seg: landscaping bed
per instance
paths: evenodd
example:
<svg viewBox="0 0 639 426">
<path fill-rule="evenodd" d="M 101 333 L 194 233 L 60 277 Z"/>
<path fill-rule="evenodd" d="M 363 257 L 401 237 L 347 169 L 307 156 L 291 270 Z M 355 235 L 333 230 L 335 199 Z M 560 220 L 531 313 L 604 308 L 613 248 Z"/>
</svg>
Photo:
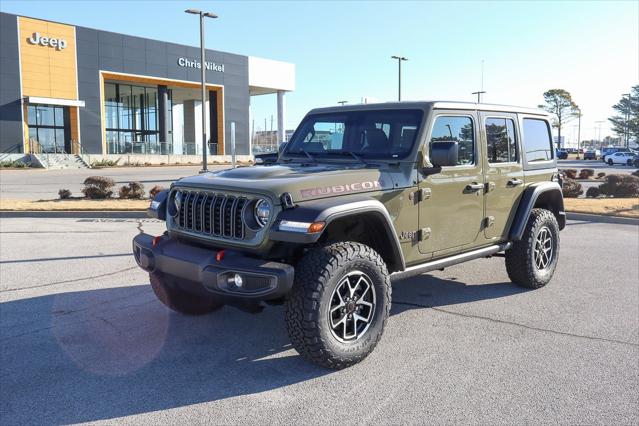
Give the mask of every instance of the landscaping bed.
<svg viewBox="0 0 639 426">
<path fill-rule="evenodd" d="M 639 198 L 588 198 L 584 199 L 574 198 L 564 198 L 565 211 L 575 213 L 593 214 L 613 216 L 617 216 L 635 218 L 639 218 Z"/>
<path fill-rule="evenodd" d="M 52 200 L 44 200 L 0 199 L 0 211 L 145 211 L 149 206 L 151 200 L 145 199 L 111 199 L 95 200 L 83 198 L 70 198 L 62 200 L 58 199 Z"/>
</svg>

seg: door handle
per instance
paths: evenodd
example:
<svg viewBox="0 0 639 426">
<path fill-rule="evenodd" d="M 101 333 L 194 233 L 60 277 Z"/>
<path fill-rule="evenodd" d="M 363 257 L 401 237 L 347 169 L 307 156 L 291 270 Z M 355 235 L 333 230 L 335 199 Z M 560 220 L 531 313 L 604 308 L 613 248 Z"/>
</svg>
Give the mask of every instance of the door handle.
<svg viewBox="0 0 639 426">
<path fill-rule="evenodd" d="M 484 188 L 484 184 L 480 184 L 475 183 L 471 184 L 466 185 L 465 189 L 466 191 L 475 192 L 483 189 Z"/>
<path fill-rule="evenodd" d="M 510 180 L 509 180 L 507 185 L 510 187 L 514 187 L 520 185 L 524 183 L 524 181 L 520 179 L 512 179 Z"/>
</svg>

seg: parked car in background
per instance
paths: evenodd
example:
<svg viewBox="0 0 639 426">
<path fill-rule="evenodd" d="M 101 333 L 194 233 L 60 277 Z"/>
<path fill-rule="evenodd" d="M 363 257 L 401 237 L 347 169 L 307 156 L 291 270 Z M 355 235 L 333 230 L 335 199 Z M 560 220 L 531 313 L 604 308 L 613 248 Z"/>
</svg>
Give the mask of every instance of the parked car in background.
<svg viewBox="0 0 639 426">
<path fill-rule="evenodd" d="M 630 149 L 622 147 L 607 147 L 602 149 L 602 153 L 601 158 L 603 162 L 607 162 L 607 156 L 608 156 L 617 152 L 630 152 Z"/>
<path fill-rule="evenodd" d="M 565 150 L 556 150 L 556 155 L 557 159 L 567 159 L 568 157 L 568 152 Z"/>
<path fill-rule="evenodd" d="M 617 164 L 632 166 L 636 157 L 633 153 L 629 152 L 616 152 L 612 154 L 609 154 L 607 157 L 606 163 L 611 166 Z"/>
<path fill-rule="evenodd" d="M 600 150 L 594 149 L 588 149 L 584 154 L 583 160 L 596 160 L 600 158 L 601 158 L 601 154 Z"/>
</svg>

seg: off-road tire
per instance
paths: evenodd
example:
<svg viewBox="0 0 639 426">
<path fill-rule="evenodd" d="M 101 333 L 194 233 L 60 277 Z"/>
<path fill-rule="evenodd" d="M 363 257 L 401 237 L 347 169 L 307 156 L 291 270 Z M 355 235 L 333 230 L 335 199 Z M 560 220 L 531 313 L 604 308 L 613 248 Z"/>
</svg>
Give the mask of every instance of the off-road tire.
<svg viewBox="0 0 639 426">
<path fill-rule="evenodd" d="M 559 252 L 559 227 L 556 218 L 553 213 L 546 209 L 534 208 L 531 213 L 523 235 L 521 240 L 513 242 L 512 247 L 505 252 L 505 260 L 507 272 L 509 277 L 512 282 L 523 287 L 534 289 L 540 288 L 544 286 L 551 280 L 557 265 Z M 535 244 L 538 233 L 544 226 L 548 229 L 552 237 L 553 247 L 552 257 L 550 263 L 546 268 L 539 270 L 535 264 L 534 255 Z"/>
<path fill-rule="evenodd" d="M 285 305 L 285 321 L 292 344 L 301 355 L 312 362 L 331 369 L 342 369 L 361 361 L 372 352 L 382 335 L 391 308 L 391 284 L 386 265 L 379 254 L 368 246 L 353 242 L 340 242 L 320 247 L 312 248 L 305 254 L 296 267 L 294 284 Z M 369 277 L 375 290 L 376 298 L 373 315 L 368 328 L 359 339 L 351 342 L 342 342 L 333 335 L 329 323 L 329 311 L 334 289 L 350 271 L 362 271 Z"/>
<path fill-rule="evenodd" d="M 157 298 L 167 307 L 177 312 L 188 315 L 203 315 L 214 311 L 222 307 L 223 303 L 213 295 L 197 295 L 180 289 L 175 279 L 160 273 L 153 272 L 149 274 L 151 286 Z"/>
</svg>

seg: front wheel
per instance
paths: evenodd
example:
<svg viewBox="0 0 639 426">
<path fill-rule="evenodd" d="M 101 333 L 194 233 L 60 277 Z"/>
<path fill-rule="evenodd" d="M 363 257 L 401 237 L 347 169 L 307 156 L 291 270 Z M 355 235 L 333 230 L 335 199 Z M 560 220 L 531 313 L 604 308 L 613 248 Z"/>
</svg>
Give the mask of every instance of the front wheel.
<svg viewBox="0 0 639 426">
<path fill-rule="evenodd" d="M 285 307 L 286 324 L 292 344 L 300 354 L 311 361 L 328 368 L 341 369 L 358 363 L 371 353 L 382 336 L 391 306 L 391 284 L 386 266 L 380 255 L 368 246 L 353 242 L 341 242 L 310 249 L 296 266 L 295 281 Z"/>
<path fill-rule="evenodd" d="M 557 266 L 559 251 L 559 228 L 556 218 L 552 212 L 544 209 L 535 208 L 532 211 L 521 240 L 515 241 L 510 249 L 505 252 L 506 267 L 509 277 L 513 283 L 528 288 L 536 289 L 545 286 L 551 279 Z"/>
<path fill-rule="evenodd" d="M 629 159 L 628 161 L 627 159 L 627 166 L 631 166 L 633 165 L 633 161 Z"/>
</svg>

